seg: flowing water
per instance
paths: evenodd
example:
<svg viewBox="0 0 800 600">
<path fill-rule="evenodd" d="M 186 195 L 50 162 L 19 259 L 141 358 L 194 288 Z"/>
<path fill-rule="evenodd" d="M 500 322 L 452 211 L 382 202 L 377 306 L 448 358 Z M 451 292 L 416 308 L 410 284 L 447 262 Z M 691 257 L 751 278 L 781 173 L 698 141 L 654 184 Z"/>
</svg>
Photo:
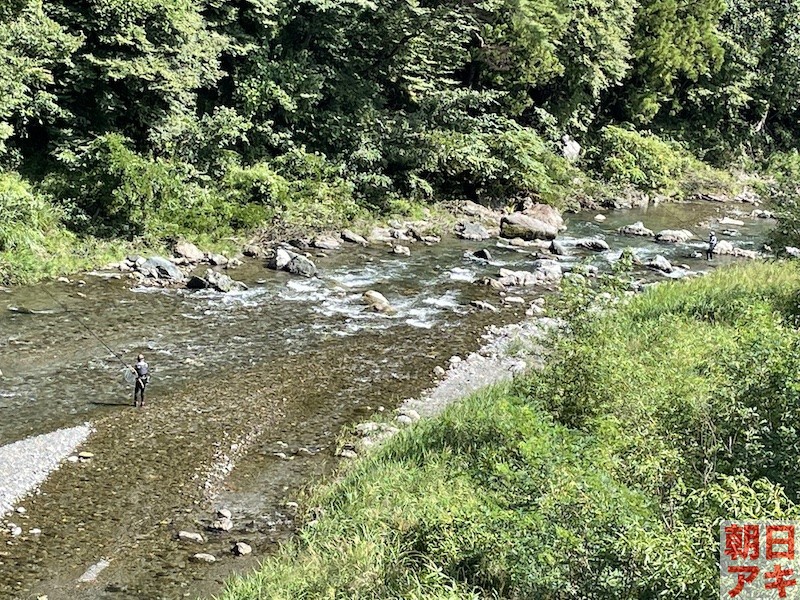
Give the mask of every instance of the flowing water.
<svg viewBox="0 0 800 600">
<path fill-rule="evenodd" d="M 473 282 L 497 274 L 498 268 L 526 269 L 532 256 L 493 244 L 448 240 L 437 246 L 412 245 L 412 257 L 395 256 L 380 248 L 347 247 L 316 260 L 322 276 L 308 280 L 268 271 L 260 261 L 250 261 L 230 274 L 249 285 L 246 292 L 229 293 L 130 287 L 128 281 L 85 275 L 85 284 L 45 283 L 0 294 L 0 445 L 90 420 L 98 430 L 83 447 L 96 455 L 90 462 L 66 464 L 49 478 L 39 494 L 22 502 L 29 511 L 13 518 L 27 532 L 0 549 L 0 598 L 167 598 L 216 594 L 228 574 L 247 571 L 291 533 L 293 511 L 285 507 L 305 485 L 327 474 L 335 464 L 336 439 L 342 429 L 431 386 L 433 367 L 477 348 L 486 325 L 521 320 L 525 307 L 505 307 L 498 314 L 473 311 L 468 302 L 479 298 L 499 305 L 497 293 Z M 650 229 L 689 228 L 702 239 L 707 235 L 706 222 L 743 206 L 706 203 L 662 206 L 610 213 L 605 223 L 594 222 L 592 214 L 570 215 L 562 241 L 569 249 L 577 237 L 604 236 L 613 250 L 599 254 L 572 252 L 566 264 L 588 257 L 602 268 L 618 257 L 622 247 L 634 246 L 641 257 L 658 254 L 698 272 L 710 265 L 690 257 L 703 243 L 669 246 L 615 234 L 616 228 L 642 219 Z M 85 329 L 84 324 L 129 361 L 142 350 L 154 371 L 146 409 L 131 408 L 131 390 L 121 375 L 122 365 Z M 757 249 L 770 222 L 745 218 L 735 245 Z M 368 288 L 382 292 L 398 311 L 390 317 L 367 311 L 359 298 Z M 205 531 L 218 507 L 233 511 L 235 530 L 222 534 Z M 180 529 L 202 532 L 207 542 L 195 545 L 174 539 Z M 255 549 L 251 557 L 234 557 L 229 550 L 235 541 L 246 541 Z M 464 256 L 481 247 L 490 247 L 494 259 L 488 264 Z M 88 567 L 107 560 L 94 582 L 77 582 Z M 195 552 L 210 552 L 219 559 L 212 565 L 190 562 Z M 512 292 L 532 300 L 544 290 L 530 288 Z M 6 310 L 6 306 L 30 309 L 35 313 Z M 26 534 L 35 526 L 42 535 Z M 734 259 L 717 259 L 714 267 Z"/>
</svg>

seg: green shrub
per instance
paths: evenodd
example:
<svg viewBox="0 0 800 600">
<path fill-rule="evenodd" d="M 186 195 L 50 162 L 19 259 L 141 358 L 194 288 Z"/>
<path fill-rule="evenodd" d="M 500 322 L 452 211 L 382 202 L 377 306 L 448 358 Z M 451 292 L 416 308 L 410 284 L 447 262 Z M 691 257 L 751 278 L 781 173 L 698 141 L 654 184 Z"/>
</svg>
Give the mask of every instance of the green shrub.
<svg viewBox="0 0 800 600">
<path fill-rule="evenodd" d="M 321 229 L 343 225 L 365 213 L 353 197 L 353 184 L 343 177 L 338 167 L 326 160 L 324 156 L 294 150 L 271 161 L 259 163 L 249 167 L 232 169 L 222 183 L 222 189 L 227 192 L 228 198 L 252 212 L 256 206 L 264 208 L 263 215 L 275 223 L 287 227 L 302 227 L 314 229 Z"/>
</svg>

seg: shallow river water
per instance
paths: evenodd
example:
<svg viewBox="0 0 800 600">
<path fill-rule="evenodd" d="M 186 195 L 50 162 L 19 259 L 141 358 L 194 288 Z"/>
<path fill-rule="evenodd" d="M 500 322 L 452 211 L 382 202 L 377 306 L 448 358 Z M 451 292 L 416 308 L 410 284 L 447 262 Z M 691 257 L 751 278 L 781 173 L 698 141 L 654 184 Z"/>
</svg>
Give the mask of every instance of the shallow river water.
<svg viewBox="0 0 800 600">
<path fill-rule="evenodd" d="M 474 281 L 497 274 L 499 268 L 526 269 L 532 256 L 495 245 L 496 239 L 481 243 L 447 240 L 436 246 L 413 245 L 410 258 L 387 253 L 385 248 L 348 247 L 316 260 L 321 276 L 308 280 L 266 270 L 262 261 L 250 261 L 230 274 L 250 286 L 248 291 L 230 294 L 131 287 L 129 281 L 82 275 L 85 284 L 51 282 L 0 293 L 0 445 L 89 420 L 97 430 L 82 448 L 96 455 L 90 462 L 63 465 L 42 487 L 41 493 L 22 502 L 28 513 L 13 518 L 27 533 L 0 546 L 0 598 L 165 598 L 207 596 L 219 592 L 224 578 L 235 572 L 246 572 L 292 532 L 292 511 L 284 507 L 305 486 L 335 467 L 336 440 L 342 428 L 431 387 L 433 366 L 445 366 L 450 356 L 476 350 L 485 327 L 523 319 L 525 307 L 503 307 L 499 313 L 477 312 L 468 303 L 478 298 L 501 306 L 496 292 Z M 609 213 L 603 223 L 593 221 L 594 214 L 568 215 L 568 230 L 559 237 L 570 252 L 565 263 L 589 258 L 602 269 L 630 245 L 643 257 L 658 254 L 698 271 L 709 268 L 707 262 L 690 258 L 704 243 L 669 246 L 615 234 L 616 228 L 641 220 L 651 229 L 689 228 L 702 240 L 709 230 L 698 225 L 749 206 L 706 203 L 662 206 Z M 87 331 L 86 326 L 129 362 L 142 350 L 154 371 L 145 410 L 131 408 L 131 390 L 121 376 L 122 365 Z M 746 217 L 733 244 L 756 250 L 770 222 Z M 392 317 L 368 312 L 360 301 L 362 292 L 372 289 L 382 292 L 398 311 Z M 235 529 L 222 535 L 205 531 L 218 507 L 233 511 Z M 574 238 L 602 235 L 613 250 L 599 254 L 574 251 Z M 201 532 L 208 540 L 201 546 L 175 540 L 181 529 Z M 109 563 L 94 582 L 78 582 L 85 570 L 102 559 Z M 247 541 L 254 549 L 252 557 L 234 557 L 229 550 L 235 541 Z M 494 257 L 490 264 L 465 257 L 464 253 L 488 247 Z M 195 552 L 210 552 L 220 559 L 210 566 L 189 561 Z M 547 290 L 528 288 L 511 292 L 531 300 Z M 6 307 L 33 309 L 37 314 L 15 312 Z M 27 535 L 32 527 L 42 529 L 41 535 Z M 715 259 L 713 267 L 735 259 Z"/>
</svg>

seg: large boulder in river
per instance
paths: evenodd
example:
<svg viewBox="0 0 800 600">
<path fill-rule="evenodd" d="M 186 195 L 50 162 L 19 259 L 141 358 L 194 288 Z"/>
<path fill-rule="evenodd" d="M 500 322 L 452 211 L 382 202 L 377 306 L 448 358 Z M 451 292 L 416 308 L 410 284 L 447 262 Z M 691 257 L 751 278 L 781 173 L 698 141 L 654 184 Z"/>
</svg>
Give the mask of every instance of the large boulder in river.
<svg viewBox="0 0 800 600">
<path fill-rule="evenodd" d="M 296 254 L 290 261 L 284 270 L 294 275 L 298 275 L 310 278 L 315 276 L 318 272 L 315 264 L 311 260 L 304 256 Z"/>
<path fill-rule="evenodd" d="M 643 264 L 648 268 L 666 273 L 672 273 L 674 270 L 674 268 L 668 260 L 664 256 L 658 255 L 654 257 L 647 260 Z"/>
<path fill-rule="evenodd" d="M 374 311 L 382 313 L 392 313 L 396 311 L 394 309 L 390 304 L 388 300 L 380 293 L 373 290 L 369 290 L 362 295 L 362 300 Z"/>
<path fill-rule="evenodd" d="M 205 258 L 205 254 L 194 244 L 185 240 L 183 241 L 179 241 L 174 247 L 173 251 L 176 256 L 183 258 L 190 263 L 195 263 L 203 261 Z"/>
<path fill-rule="evenodd" d="M 337 239 L 332 236 L 328 235 L 321 235 L 314 238 L 311 245 L 315 248 L 325 250 L 335 250 L 341 247 L 341 242 Z"/>
<path fill-rule="evenodd" d="M 344 241 L 357 244 L 364 246 L 367 246 L 368 244 L 367 240 L 363 237 L 351 231 L 351 230 L 346 229 L 341 232 L 341 237 Z"/>
<path fill-rule="evenodd" d="M 501 235 L 506 238 L 520 238 L 527 241 L 541 239 L 550 240 L 555 239 L 558 233 L 558 228 L 550 224 L 535 218 L 519 212 L 504 216 L 501 220 Z"/>
<path fill-rule="evenodd" d="M 500 269 L 498 282 L 503 286 L 508 287 L 524 287 L 536 285 L 540 282 L 539 278 L 533 273 L 529 271 L 515 271 L 507 269 Z"/>
<path fill-rule="evenodd" d="M 502 216 L 500 212 L 489 207 L 478 204 L 472 201 L 465 201 L 459 204 L 458 209 L 461 213 L 478 220 L 496 227 Z"/>
<path fill-rule="evenodd" d="M 566 229 L 562 216 L 559 210 L 552 206 L 538 203 L 529 204 L 524 202 L 522 213 L 528 216 L 548 224 L 554 227 L 558 230 L 562 230 Z"/>
<path fill-rule="evenodd" d="M 627 225 L 619 228 L 618 232 L 623 235 L 631 236 L 650 237 L 654 237 L 655 233 L 651 230 L 645 227 L 642 220 L 631 225 Z"/>
<path fill-rule="evenodd" d="M 601 252 L 605 251 L 610 250 L 608 243 L 603 240 L 599 238 L 586 238 L 584 239 L 577 240 L 576 245 L 577 247 L 597 252 Z"/>
<path fill-rule="evenodd" d="M 656 241 L 667 243 L 684 243 L 694 238 L 694 234 L 688 230 L 683 229 L 681 230 L 663 230 L 657 233 L 655 237 Z"/>
<path fill-rule="evenodd" d="M 308 258 L 285 248 L 277 248 L 274 255 L 268 262 L 268 267 L 275 270 L 282 270 L 297 275 L 301 275 L 307 277 L 312 277 L 316 275 L 317 271 L 316 265 Z"/>
<path fill-rule="evenodd" d="M 720 240 L 714 249 L 714 254 L 723 255 L 728 255 L 736 257 L 754 259 L 758 258 L 758 253 L 755 251 L 742 249 L 735 246 L 730 242 L 725 240 Z"/>
<path fill-rule="evenodd" d="M 239 291 L 248 289 L 244 283 L 234 280 L 226 274 L 208 268 L 202 276 L 193 275 L 187 284 L 187 288 L 194 289 L 203 289 L 210 288 L 223 293 L 227 293 L 233 291 Z"/>
<path fill-rule="evenodd" d="M 456 229 L 457 235 L 459 238 L 471 241 L 482 241 L 491 238 L 491 233 L 482 225 L 471 222 L 463 222 L 458 225 Z"/>
<path fill-rule="evenodd" d="M 146 276 L 158 279 L 161 278 L 177 282 L 184 281 L 184 276 L 181 270 L 174 264 L 163 257 L 153 256 L 148 259 L 138 267 L 139 272 Z"/>
<path fill-rule="evenodd" d="M 557 282 L 561 280 L 563 276 L 563 270 L 561 265 L 557 260 L 543 259 L 539 259 L 534 262 L 534 273 L 539 280 L 543 282 Z"/>
</svg>

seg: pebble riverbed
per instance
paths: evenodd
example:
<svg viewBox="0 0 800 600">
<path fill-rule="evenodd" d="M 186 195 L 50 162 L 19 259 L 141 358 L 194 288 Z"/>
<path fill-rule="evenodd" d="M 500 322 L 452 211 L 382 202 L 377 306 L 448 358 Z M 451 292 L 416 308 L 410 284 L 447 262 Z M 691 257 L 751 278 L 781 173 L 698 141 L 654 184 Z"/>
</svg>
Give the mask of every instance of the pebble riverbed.
<svg viewBox="0 0 800 600">
<path fill-rule="evenodd" d="M 62 460 L 68 457 L 88 437 L 92 430 L 87 424 L 58 430 L 49 433 L 35 436 L 0 447 L 0 518 L 13 510 L 16 502 L 37 488 L 53 470 L 57 469 Z"/>
</svg>

